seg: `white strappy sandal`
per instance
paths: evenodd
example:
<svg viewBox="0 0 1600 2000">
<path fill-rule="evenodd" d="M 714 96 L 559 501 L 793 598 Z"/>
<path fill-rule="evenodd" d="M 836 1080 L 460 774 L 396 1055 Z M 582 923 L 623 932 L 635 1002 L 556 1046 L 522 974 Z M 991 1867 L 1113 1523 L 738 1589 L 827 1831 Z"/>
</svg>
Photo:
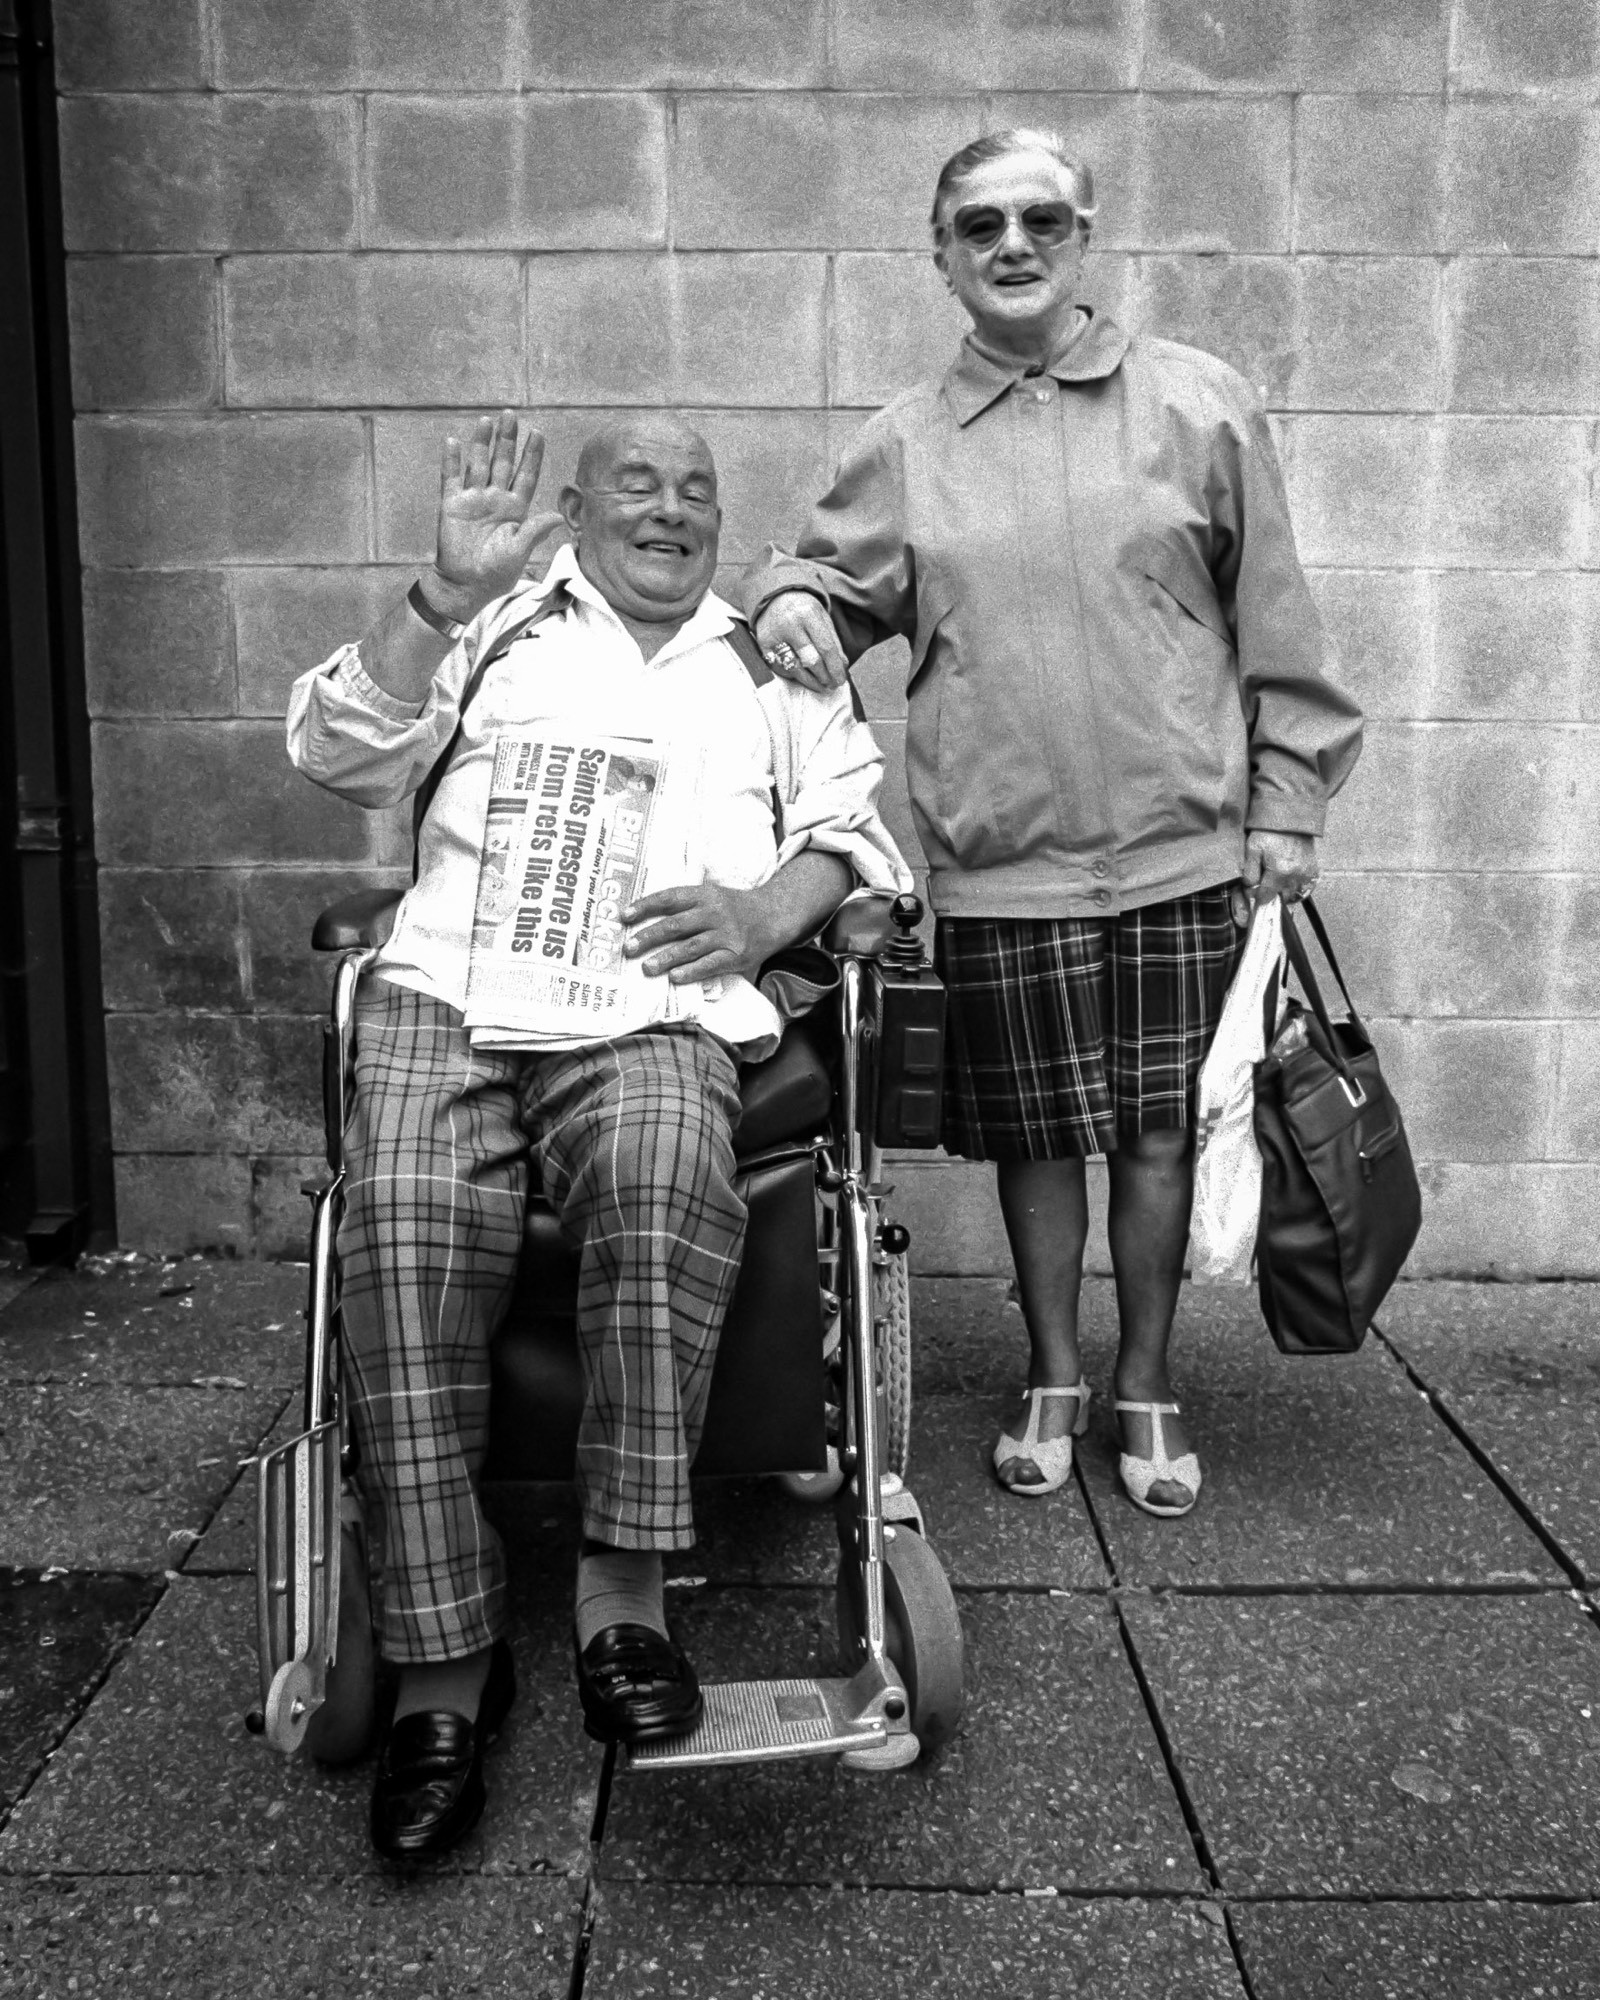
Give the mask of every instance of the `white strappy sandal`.
<svg viewBox="0 0 1600 2000">
<path fill-rule="evenodd" d="M 1147 1460 L 1122 1451 L 1119 1458 L 1119 1475 L 1131 1502 L 1154 1517 L 1175 1518 L 1188 1514 L 1196 1504 L 1203 1480 L 1198 1457 L 1192 1451 L 1170 1459 L 1167 1453 L 1162 1417 L 1181 1413 L 1177 1405 L 1125 1400 L 1115 1399 L 1114 1410 L 1147 1415 L 1151 1420 L 1153 1457 Z M 1191 1497 L 1182 1505 L 1153 1504 L 1147 1497 L 1153 1486 L 1163 1482 L 1177 1483 L 1189 1490 Z"/>
<path fill-rule="evenodd" d="M 1073 1439 L 1086 1431 L 1091 1390 L 1081 1378 L 1078 1384 L 1062 1387 L 1040 1387 L 1027 1389 L 1028 1420 L 1021 1438 L 1002 1430 L 992 1460 L 998 1481 L 1007 1491 L 1028 1497 L 1040 1496 L 1060 1488 L 1070 1476 L 1073 1457 Z M 1042 1404 L 1045 1398 L 1074 1397 L 1079 1405 L 1068 1431 L 1055 1439 L 1039 1438 Z M 1018 1483 L 1006 1478 L 1003 1467 L 1012 1460 L 1028 1461 L 1044 1476 L 1037 1482 Z"/>
</svg>

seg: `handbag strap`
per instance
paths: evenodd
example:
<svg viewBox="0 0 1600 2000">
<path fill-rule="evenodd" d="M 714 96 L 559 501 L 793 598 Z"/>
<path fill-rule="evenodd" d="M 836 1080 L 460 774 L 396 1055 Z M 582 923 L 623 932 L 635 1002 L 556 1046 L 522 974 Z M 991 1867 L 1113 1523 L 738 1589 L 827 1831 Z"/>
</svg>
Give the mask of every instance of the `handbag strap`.
<svg viewBox="0 0 1600 2000">
<path fill-rule="evenodd" d="M 1281 913 L 1284 941 L 1291 965 L 1326 1039 L 1328 1052 L 1352 1101 L 1359 1101 L 1365 1096 L 1335 1035 L 1329 1014 L 1303 942 L 1294 923 L 1289 907 L 1285 905 Z M 1347 1005 L 1352 1023 L 1360 1026 L 1337 966 L 1330 953 L 1329 961 Z M 1319 918 L 1312 910 L 1313 926 L 1321 943 L 1326 934 Z"/>
</svg>

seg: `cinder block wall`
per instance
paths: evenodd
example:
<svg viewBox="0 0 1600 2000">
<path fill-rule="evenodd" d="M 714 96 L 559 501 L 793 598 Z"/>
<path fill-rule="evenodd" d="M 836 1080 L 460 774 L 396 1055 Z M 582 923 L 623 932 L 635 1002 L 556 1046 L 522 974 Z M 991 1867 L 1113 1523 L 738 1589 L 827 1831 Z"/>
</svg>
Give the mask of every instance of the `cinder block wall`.
<svg viewBox="0 0 1600 2000">
<path fill-rule="evenodd" d="M 300 1177 L 316 1156 L 315 1020 L 324 980 L 302 946 L 320 900 L 404 864 L 405 827 L 341 807 L 288 772 L 279 721 L 292 677 L 365 622 L 429 551 L 439 434 L 463 412 L 510 402 L 534 410 L 551 438 L 548 496 L 599 408 L 671 404 L 697 416 L 722 465 L 730 566 L 791 528 L 859 415 L 947 357 L 959 328 L 926 259 L 924 212 L 941 157 L 979 130 L 1025 121 L 1061 126 L 1093 163 L 1101 193 L 1091 293 L 1111 311 L 1227 356 L 1275 410 L 1303 552 L 1349 679 L 1372 717 L 1365 761 L 1335 813 L 1327 900 L 1406 1109 L 1430 1196 L 1418 1272 L 1600 1272 L 1600 875 L 1597 871 L 1600 559 L 1596 474 L 1600 373 L 1600 7 L 1585 0 L 1081 0 L 1048 8 L 965 0 L 58 0 L 61 105 L 109 1028 L 124 1242 L 301 1255 Z M 995 1271 L 1007 1261 L 986 1172 L 925 1159 L 896 1167 L 923 1270 Z M 894 822 L 910 844 L 899 765 L 903 706 L 892 655 L 864 676 L 891 760 Z"/>
</svg>

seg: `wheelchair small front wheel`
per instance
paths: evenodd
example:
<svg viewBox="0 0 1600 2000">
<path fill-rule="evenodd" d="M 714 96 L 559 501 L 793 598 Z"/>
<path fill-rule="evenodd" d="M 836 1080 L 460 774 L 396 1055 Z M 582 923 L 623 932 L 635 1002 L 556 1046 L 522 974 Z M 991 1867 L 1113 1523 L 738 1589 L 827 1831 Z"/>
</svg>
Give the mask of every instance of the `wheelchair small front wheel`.
<svg viewBox="0 0 1600 2000">
<path fill-rule="evenodd" d="M 964 1644 L 956 1601 L 937 1555 L 925 1539 L 908 1525 L 886 1530 L 885 1553 L 886 1650 L 908 1693 L 911 1725 L 924 1757 L 940 1749 L 957 1731 L 964 1706 Z M 842 1556 L 836 1582 L 836 1608 L 842 1663 L 848 1673 L 860 1663 L 864 1649 L 860 1575 L 850 1557 Z"/>
</svg>

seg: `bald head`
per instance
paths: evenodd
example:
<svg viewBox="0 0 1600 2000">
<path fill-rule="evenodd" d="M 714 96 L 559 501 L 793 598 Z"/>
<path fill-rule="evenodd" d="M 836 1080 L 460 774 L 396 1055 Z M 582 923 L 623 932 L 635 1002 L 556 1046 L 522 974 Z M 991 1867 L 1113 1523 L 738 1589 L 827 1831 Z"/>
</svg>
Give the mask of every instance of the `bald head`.
<svg viewBox="0 0 1600 2000">
<path fill-rule="evenodd" d="M 609 420 L 584 443 L 573 483 L 562 490 L 559 503 L 573 541 L 581 570 L 622 617 L 652 624 L 681 624 L 703 599 L 715 572 L 720 525 L 715 466 L 709 448 L 698 432 L 668 411 Z"/>
</svg>

